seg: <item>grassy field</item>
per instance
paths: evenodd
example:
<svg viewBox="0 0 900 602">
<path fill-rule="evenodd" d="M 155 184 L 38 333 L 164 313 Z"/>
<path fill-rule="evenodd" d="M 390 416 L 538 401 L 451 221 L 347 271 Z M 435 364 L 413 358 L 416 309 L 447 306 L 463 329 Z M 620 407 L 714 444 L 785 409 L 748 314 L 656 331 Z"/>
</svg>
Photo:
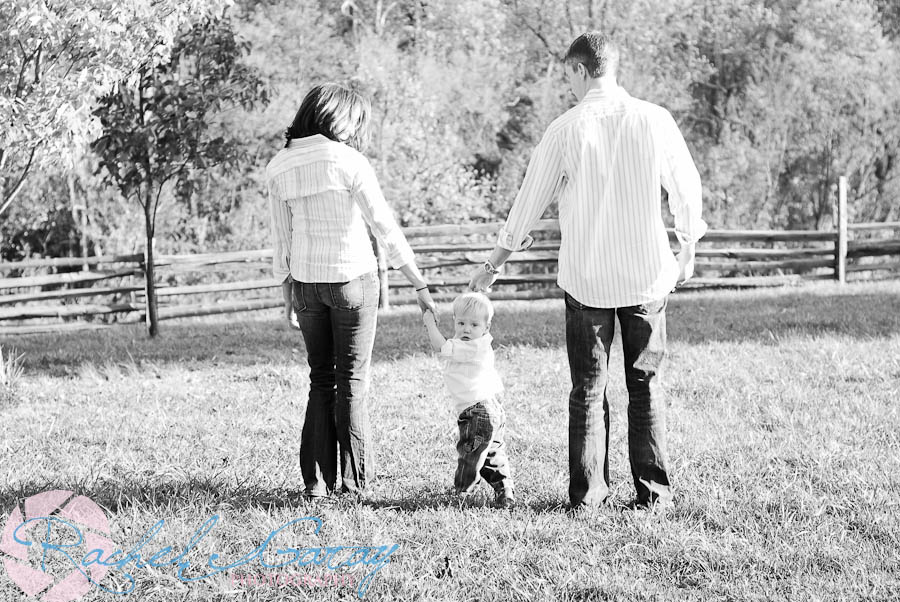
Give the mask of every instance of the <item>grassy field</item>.
<svg viewBox="0 0 900 602">
<path fill-rule="evenodd" d="M 448 493 L 455 461 L 455 419 L 446 402 L 439 373 L 414 308 L 398 308 L 380 316 L 371 389 L 372 417 L 380 456 L 371 502 L 304 503 L 297 456 L 308 382 L 302 340 L 272 313 L 162 324 L 162 338 L 150 341 L 138 326 L 95 333 L 3 339 L 0 344 L 24 354 L 24 374 L 16 396 L 0 408 L 0 521 L 29 495 L 51 489 L 70 489 L 100 503 L 110 520 L 113 541 L 127 551 L 161 518 L 166 522 L 144 552 L 183 547 L 209 517 L 221 519 L 187 556 L 186 576 L 200 576 L 210 553 L 234 561 L 259 546 L 275 528 L 309 515 L 324 520 L 317 536 L 308 520 L 282 531 L 271 547 L 399 544 L 365 592 L 368 600 L 900 600 L 900 282 L 755 291 L 679 293 L 669 308 L 668 418 L 677 507 L 664 513 L 608 509 L 585 518 L 565 514 L 568 369 L 565 355 L 562 300 L 497 303 L 493 331 L 510 425 L 508 438 L 522 506 L 508 513 L 490 508 L 488 492 L 461 502 Z M 93 591 L 83 600 L 354 600 L 359 584 L 375 565 L 349 571 L 357 586 L 280 586 L 234 582 L 234 574 L 275 572 L 254 564 L 191 583 L 180 582 L 175 567 L 133 569 L 136 590 L 124 597 Z M 611 474 L 617 503 L 632 498 L 624 435 L 626 396 L 619 348 L 612 356 Z M 25 599 L 0 568 L 0 601 Z M 289 567 L 280 571 L 320 577 L 330 573 L 319 567 Z"/>
</svg>

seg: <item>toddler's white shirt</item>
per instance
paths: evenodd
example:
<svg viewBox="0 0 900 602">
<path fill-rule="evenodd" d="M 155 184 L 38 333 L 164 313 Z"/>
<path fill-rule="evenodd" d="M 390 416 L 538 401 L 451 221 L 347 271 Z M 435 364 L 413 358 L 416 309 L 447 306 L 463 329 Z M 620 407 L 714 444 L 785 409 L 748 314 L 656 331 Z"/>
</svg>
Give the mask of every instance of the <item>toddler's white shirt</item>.
<svg viewBox="0 0 900 602">
<path fill-rule="evenodd" d="M 488 333 L 475 340 L 448 339 L 441 349 L 441 355 L 445 360 L 443 375 L 446 386 L 455 403 L 455 408 L 458 413 L 477 402 L 492 398 L 502 392 L 503 386 L 494 364 L 494 353 L 492 347 L 492 336 Z"/>
</svg>

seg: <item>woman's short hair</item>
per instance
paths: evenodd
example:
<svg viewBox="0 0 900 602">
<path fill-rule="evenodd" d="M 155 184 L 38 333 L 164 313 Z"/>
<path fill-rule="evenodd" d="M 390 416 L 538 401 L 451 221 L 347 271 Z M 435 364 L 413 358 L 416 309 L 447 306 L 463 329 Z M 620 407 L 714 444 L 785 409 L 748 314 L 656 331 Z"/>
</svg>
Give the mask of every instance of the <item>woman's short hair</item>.
<svg viewBox="0 0 900 602">
<path fill-rule="evenodd" d="M 568 49 L 565 58 L 566 64 L 573 66 L 578 63 L 582 63 L 585 67 L 589 76 L 595 78 L 607 75 L 615 75 L 618 67 L 620 53 L 618 47 L 608 35 L 598 31 L 583 33 L 573 41 Z"/>
<path fill-rule="evenodd" d="M 494 310 L 488 297 L 482 293 L 474 292 L 467 292 L 457 296 L 452 305 L 453 315 L 456 316 L 473 311 L 479 312 L 485 319 L 487 323 L 491 322 L 494 314 Z"/>
<path fill-rule="evenodd" d="M 333 83 L 325 83 L 313 87 L 306 95 L 291 125 L 285 132 L 286 146 L 293 139 L 320 134 L 334 141 L 344 143 L 362 152 L 370 139 L 368 129 L 371 111 L 371 105 L 369 100 L 356 91 L 344 85 Z"/>
</svg>

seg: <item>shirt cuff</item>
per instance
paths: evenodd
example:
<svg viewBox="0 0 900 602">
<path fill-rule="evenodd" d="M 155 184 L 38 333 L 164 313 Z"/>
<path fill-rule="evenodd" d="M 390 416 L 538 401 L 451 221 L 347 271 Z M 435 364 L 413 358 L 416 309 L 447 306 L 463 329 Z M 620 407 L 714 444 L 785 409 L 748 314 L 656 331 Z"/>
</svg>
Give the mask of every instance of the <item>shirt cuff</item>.
<svg viewBox="0 0 900 602">
<path fill-rule="evenodd" d="M 441 348 L 440 353 L 442 356 L 446 356 L 448 357 L 452 356 L 453 350 L 453 343 L 451 339 L 447 339 Z"/>
<path fill-rule="evenodd" d="M 504 228 L 500 230 L 498 237 L 497 245 L 507 250 L 515 252 L 526 250 L 532 246 L 534 239 L 530 235 L 526 234 L 523 239 L 517 239 L 507 230 Z"/>
<path fill-rule="evenodd" d="M 705 235 L 708 229 L 708 225 L 704 220 L 699 220 L 690 226 L 689 231 L 684 231 L 677 228 L 675 230 L 676 237 L 682 245 L 686 245 L 695 243 Z"/>
</svg>

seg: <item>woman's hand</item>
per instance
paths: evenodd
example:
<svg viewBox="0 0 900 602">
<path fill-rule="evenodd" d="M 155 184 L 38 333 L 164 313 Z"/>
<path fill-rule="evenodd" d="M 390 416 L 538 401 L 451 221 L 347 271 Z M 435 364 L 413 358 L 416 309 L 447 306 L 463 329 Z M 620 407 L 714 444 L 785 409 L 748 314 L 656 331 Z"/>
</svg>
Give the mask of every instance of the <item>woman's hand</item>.
<svg viewBox="0 0 900 602">
<path fill-rule="evenodd" d="M 283 295 L 285 316 L 290 328 L 297 330 L 300 330 L 300 328 L 297 315 L 294 309 L 292 299 L 292 288 L 293 280 L 289 275 L 282 284 L 282 291 Z"/>
<path fill-rule="evenodd" d="M 437 313 L 437 308 L 433 299 L 427 286 L 416 290 L 417 302 L 419 307 L 422 312 L 431 311 L 435 316 Z"/>
</svg>

